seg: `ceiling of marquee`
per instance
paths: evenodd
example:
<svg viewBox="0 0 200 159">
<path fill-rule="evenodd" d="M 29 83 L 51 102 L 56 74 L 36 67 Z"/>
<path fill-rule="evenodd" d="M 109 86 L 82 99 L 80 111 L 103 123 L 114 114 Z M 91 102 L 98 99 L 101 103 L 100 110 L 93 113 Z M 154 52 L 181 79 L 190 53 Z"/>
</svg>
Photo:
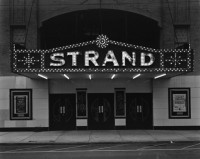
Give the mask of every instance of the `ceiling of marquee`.
<svg viewBox="0 0 200 159">
<path fill-rule="evenodd" d="M 111 77 L 115 74 L 115 76 L 113 80 L 136 80 L 132 78 L 139 73 L 137 73 L 65 73 L 69 78 L 69 80 L 73 80 L 82 79 L 86 79 L 90 80 L 89 77 L 90 74 L 92 78 L 91 80 L 106 79 L 111 80 Z M 68 80 L 68 79 L 65 78 L 63 73 L 39 73 L 47 77 L 49 78 L 47 79 L 63 79 Z M 154 79 L 154 77 L 155 77 L 162 74 L 163 73 L 141 73 L 140 77 L 136 78 L 137 79 Z M 41 79 L 43 78 L 39 77 L 37 73 L 20 73 L 20 75 L 30 78 L 35 79 Z M 160 78 L 169 78 L 177 76 L 183 74 L 181 73 L 167 73 L 166 76 Z"/>
</svg>

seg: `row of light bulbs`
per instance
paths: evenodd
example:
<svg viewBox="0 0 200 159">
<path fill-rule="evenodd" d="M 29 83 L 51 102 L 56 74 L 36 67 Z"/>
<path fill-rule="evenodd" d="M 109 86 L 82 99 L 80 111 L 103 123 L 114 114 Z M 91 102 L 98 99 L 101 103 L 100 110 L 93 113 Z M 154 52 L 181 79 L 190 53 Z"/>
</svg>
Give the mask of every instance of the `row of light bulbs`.
<svg viewBox="0 0 200 159">
<path fill-rule="evenodd" d="M 120 46 L 124 46 L 130 48 L 139 49 L 151 52 L 160 53 L 164 52 L 165 53 L 169 53 L 167 52 L 171 53 L 171 52 L 175 53 L 175 52 L 179 53 L 183 53 L 190 52 L 190 50 L 186 49 L 156 49 L 150 48 L 139 46 L 134 46 L 136 45 L 132 46 L 131 44 L 120 44 L 119 42 L 115 42 L 117 43 L 113 43 Z M 28 50 L 14 50 L 14 52 L 19 53 L 51 53 L 59 51 L 63 51 L 63 50 L 75 48 L 75 46 L 78 47 L 83 46 L 85 45 L 74 45 L 74 47 L 62 47 L 49 50 L 32 50 L 34 49 Z"/>
<path fill-rule="evenodd" d="M 12 70 L 18 73 L 27 73 L 25 72 L 34 73 L 38 72 L 54 73 L 71 72 L 75 73 L 74 72 L 80 73 L 81 72 L 101 72 L 103 73 L 108 72 L 106 73 L 114 72 L 118 73 L 119 72 L 151 72 L 149 73 L 158 72 L 187 72 L 191 71 L 192 68 L 191 67 L 187 68 L 91 68 L 87 69 L 83 68 L 75 68 L 69 69 L 71 68 L 65 69 L 66 68 L 55 69 L 43 68 L 45 69 L 35 68 L 30 68 L 18 69 L 16 64 L 14 64 L 14 69 Z"/>
<path fill-rule="evenodd" d="M 41 69 L 31 68 L 30 67 L 27 69 L 21 69 L 17 68 L 17 61 L 21 61 L 19 60 L 17 60 L 17 54 L 18 53 L 14 52 L 14 56 L 13 67 L 14 71 L 19 72 L 32 72 L 36 71 L 43 72 L 61 72 L 65 71 L 70 72 L 85 72 L 89 71 L 100 72 L 105 72 L 112 71 L 116 72 L 120 71 L 125 72 L 150 72 L 154 71 L 158 72 L 163 71 L 161 72 L 176 71 L 190 71 L 191 68 L 192 70 L 192 56 L 190 51 L 187 56 L 187 62 L 186 59 L 182 59 L 181 61 L 186 61 L 187 63 L 187 68 L 164 68 L 164 63 L 165 61 L 163 59 L 163 54 L 161 54 L 160 65 L 161 63 L 161 68 L 142 68 L 104 68 L 100 69 L 96 68 L 87 69 L 83 68 L 65 68 L 53 69 L 45 68 L 44 62 L 45 64 L 45 59 L 44 54 L 41 54 Z M 28 55 L 30 56 L 29 53 Z"/>
<path fill-rule="evenodd" d="M 61 51 L 63 50 L 70 49 L 78 47 L 85 46 L 96 43 L 96 40 L 94 40 L 92 41 L 84 42 L 76 44 L 69 45 L 55 48 L 50 49 L 46 50 L 36 49 L 28 49 L 30 50 L 25 49 L 21 50 L 23 49 L 15 49 L 15 47 L 13 48 L 14 52 L 21 53 L 49 53 L 57 51 Z M 130 48 L 139 49 L 147 51 L 156 52 L 180 52 L 178 53 L 185 52 L 183 53 L 187 52 L 190 52 L 190 49 L 155 49 L 147 47 L 137 45 L 129 44 L 121 42 L 113 41 L 114 40 L 109 40 L 109 43 L 112 44 L 116 45 Z"/>
</svg>

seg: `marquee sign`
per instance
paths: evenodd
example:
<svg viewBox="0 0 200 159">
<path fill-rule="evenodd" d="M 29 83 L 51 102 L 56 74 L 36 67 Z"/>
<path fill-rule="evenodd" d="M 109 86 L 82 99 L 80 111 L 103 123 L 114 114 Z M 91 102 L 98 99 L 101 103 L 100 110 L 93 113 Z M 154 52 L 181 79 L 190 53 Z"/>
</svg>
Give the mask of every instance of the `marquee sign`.
<svg viewBox="0 0 200 159">
<path fill-rule="evenodd" d="M 191 50 L 183 49 L 154 49 L 111 40 L 110 41 L 106 35 L 99 35 L 96 40 L 55 48 L 47 50 L 18 50 L 14 48 L 12 58 L 12 71 L 16 73 L 24 73 L 31 72 L 35 73 L 42 72 L 191 72 L 193 69 L 193 54 Z"/>
</svg>

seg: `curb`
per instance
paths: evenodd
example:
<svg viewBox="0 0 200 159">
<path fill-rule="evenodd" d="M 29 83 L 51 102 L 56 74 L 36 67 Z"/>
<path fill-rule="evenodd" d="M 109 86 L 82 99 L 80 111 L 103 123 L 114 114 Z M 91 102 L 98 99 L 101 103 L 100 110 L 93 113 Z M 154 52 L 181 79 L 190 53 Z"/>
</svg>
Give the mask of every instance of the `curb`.
<svg viewBox="0 0 200 159">
<path fill-rule="evenodd" d="M 175 143 L 182 143 L 191 142 L 195 143 L 200 141 L 125 141 L 127 142 L 123 141 L 125 142 L 68 142 L 70 143 L 64 142 L 17 142 L 19 143 L 15 142 L 10 142 L 4 143 L 0 143 L 0 145 L 12 145 L 10 144 L 15 145 L 39 145 L 37 144 L 44 145 L 64 145 L 68 144 L 69 145 L 73 145 L 88 144 L 88 145 L 91 144 L 126 144 L 141 143 L 172 143 L 170 144 Z"/>
</svg>

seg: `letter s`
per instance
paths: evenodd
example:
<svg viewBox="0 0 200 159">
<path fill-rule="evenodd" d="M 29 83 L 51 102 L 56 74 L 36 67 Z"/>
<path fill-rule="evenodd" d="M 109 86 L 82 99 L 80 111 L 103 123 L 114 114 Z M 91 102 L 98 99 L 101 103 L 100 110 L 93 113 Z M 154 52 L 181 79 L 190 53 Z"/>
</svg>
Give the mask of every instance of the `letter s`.
<svg viewBox="0 0 200 159">
<path fill-rule="evenodd" d="M 50 58 L 51 60 L 57 62 L 55 63 L 51 62 L 50 65 L 51 66 L 63 66 L 65 64 L 65 60 L 62 58 L 58 58 L 60 57 L 64 57 L 64 53 L 54 53 L 50 55 Z"/>
</svg>

